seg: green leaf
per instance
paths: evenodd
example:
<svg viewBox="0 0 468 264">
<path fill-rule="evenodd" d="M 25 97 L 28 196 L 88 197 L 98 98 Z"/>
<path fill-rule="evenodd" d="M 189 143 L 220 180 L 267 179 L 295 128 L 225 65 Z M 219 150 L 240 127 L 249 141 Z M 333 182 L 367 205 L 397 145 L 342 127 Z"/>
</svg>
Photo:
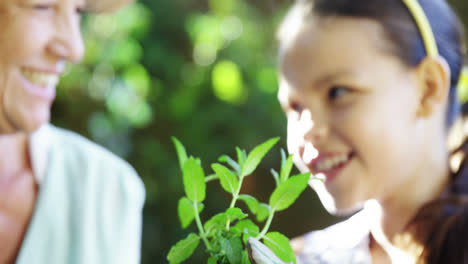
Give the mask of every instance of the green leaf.
<svg viewBox="0 0 468 264">
<path fill-rule="evenodd" d="M 268 217 L 270 213 L 271 208 L 270 207 L 268 204 L 260 203 L 259 204 L 258 211 L 256 215 L 256 217 L 257 221 L 261 222 L 265 221 Z"/>
<path fill-rule="evenodd" d="M 249 219 L 245 219 L 240 221 L 233 226 L 230 231 L 237 235 L 242 235 L 243 241 L 245 244 L 249 237 L 256 237 L 259 233 L 259 227 L 250 220 Z"/>
<path fill-rule="evenodd" d="M 241 177 L 243 177 L 251 174 L 256 168 L 263 158 L 267 153 L 279 140 L 279 138 L 273 138 L 254 148 L 248 155 L 246 160 L 242 167 L 241 173 Z"/>
<path fill-rule="evenodd" d="M 245 151 L 246 150 L 243 150 L 238 147 L 236 147 L 237 159 L 238 157 L 238 163 L 241 169 L 243 167 L 246 159 L 247 159 L 247 155 Z"/>
<path fill-rule="evenodd" d="M 229 261 L 229 263 L 241 263 L 242 259 L 242 252 L 243 250 L 242 243 L 239 237 L 233 237 L 229 239 L 223 239 L 221 242 L 221 247 L 222 249 L 225 253 Z"/>
<path fill-rule="evenodd" d="M 236 176 L 236 175 L 227 168 L 224 166 L 214 163 L 216 164 L 212 164 L 212 168 L 219 177 L 221 185 L 225 191 L 234 195 L 237 191 L 239 187 L 239 182 Z"/>
<path fill-rule="evenodd" d="M 246 203 L 246 204 L 249 209 L 253 214 L 257 214 L 259 205 L 259 203 L 255 197 L 246 194 L 243 194 L 239 195 L 238 199 Z"/>
<path fill-rule="evenodd" d="M 251 264 L 248 253 L 245 249 L 242 253 L 242 264 Z"/>
<path fill-rule="evenodd" d="M 258 235 L 259 231 L 259 227 L 249 219 L 245 219 L 238 222 L 233 226 L 231 230 L 234 231 L 238 232 L 240 234 L 247 233 L 253 235 L 251 236 L 255 236 Z"/>
<path fill-rule="evenodd" d="M 270 170 L 270 171 L 274 178 L 276 185 L 277 186 L 281 183 L 279 174 L 273 169 Z"/>
<path fill-rule="evenodd" d="M 212 256 L 208 259 L 207 264 L 217 264 L 217 258 L 213 256 Z"/>
<path fill-rule="evenodd" d="M 272 250 L 279 258 L 285 262 L 291 262 L 295 263 L 295 257 L 294 252 L 289 242 L 289 239 L 285 236 L 278 232 L 270 232 L 265 235 L 265 236 L 263 240 L 266 246 Z"/>
<path fill-rule="evenodd" d="M 183 180 L 185 192 L 188 198 L 189 199 L 194 202 L 201 202 L 205 199 L 206 191 L 206 187 L 205 178 L 203 170 L 196 160 L 191 156 L 185 163 L 183 167 Z"/>
<path fill-rule="evenodd" d="M 289 155 L 287 159 L 286 160 L 284 150 L 281 150 L 282 156 L 282 163 L 280 175 L 280 182 L 284 182 L 289 178 L 293 165 L 293 155 Z"/>
<path fill-rule="evenodd" d="M 305 173 L 290 178 L 284 182 L 279 185 L 274 191 L 270 197 L 269 203 L 273 211 L 280 211 L 285 209 L 292 205 L 302 192 L 304 191 L 308 184 L 308 181 L 310 177 L 310 173 Z"/>
<path fill-rule="evenodd" d="M 222 155 L 218 160 L 218 161 L 227 163 L 229 165 L 237 172 L 240 173 L 240 168 L 239 164 L 228 156 L 226 155 Z"/>
<path fill-rule="evenodd" d="M 187 159 L 188 159 L 187 156 L 186 151 L 183 145 L 177 138 L 173 137 L 172 136 L 172 140 L 175 146 L 178 157 L 179 163 L 181 170 L 183 170 L 183 166 Z"/>
<path fill-rule="evenodd" d="M 229 221 L 229 217 L 224 213 L 218 213 L 211 218 L 207 221 L 205 222 L 204 226 L 205 232 L 209 235 L 207 236 L 212 236 L 218 230 L 224 230 L 226 227 L 227 222 Z"/>
<path fill-rule="evenodd" d="M 194 209 L 193 202 L 191 202 L 188 198 L 184 197 L 183 197 L 179 200 L 178 207 L 178 214 L 181 224 L 182 228 L 184 228 L 184 229 L 190 225 L 193 220 L 195 216 L 194 213 Z M 198 213 L 199 213 L 203 210 L 204 206 L 204 205 L 200 203 L 197 207 L 198 209 Z"/>
<path fill-rule="evenodd" d="M 200 238 L 195 234 L 191 233 L 184 239 L 180 241 L 175 245 L 171 248 L 169 253 L 167 256 L 167 260 L 168 260 L 170 264 L 177 264 L 182 262 L 189 258 L 197 247 L 199 243 Z"/>
<path fill-rule="evenodd" d="M 241 209 L 234 207 L 235 208 L 231 208 L 227 209 L 225 213 L 228 218 L 230 222 L 232 222 L 236 220 L 240 220 L 246 218 L 247 216 L 247 214 L 243 213 Z"/>
</svg>

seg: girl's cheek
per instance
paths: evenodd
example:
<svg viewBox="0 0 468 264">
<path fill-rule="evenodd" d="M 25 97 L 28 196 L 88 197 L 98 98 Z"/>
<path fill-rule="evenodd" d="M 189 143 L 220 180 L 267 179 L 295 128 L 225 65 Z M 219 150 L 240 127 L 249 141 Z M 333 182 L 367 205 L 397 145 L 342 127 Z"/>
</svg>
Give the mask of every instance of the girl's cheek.
<svg viewBox="0 0 468 264">
<path fill-rule="evenodd" d="M 297 120 L 290 120 L 289 118 L 287 128 L 287 145 L 289 153 L 294 154 L 298 154 L 299 147 L 301 144 L 301 139 L 304 137 L 300 135 L 300 131 Z"/>
</svg>

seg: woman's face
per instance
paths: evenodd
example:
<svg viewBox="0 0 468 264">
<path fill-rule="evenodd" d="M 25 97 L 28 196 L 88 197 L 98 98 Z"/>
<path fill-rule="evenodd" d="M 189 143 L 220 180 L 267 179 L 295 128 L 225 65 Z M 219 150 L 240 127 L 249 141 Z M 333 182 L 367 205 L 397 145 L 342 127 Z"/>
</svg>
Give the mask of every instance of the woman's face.
<svg viewBox="0 0 468 264">
<path fill-rule="evenodd" d="M 295 163 L 301 171 L 310 171 L 315 175 L 325 177 L 324 182 L 311 180 L 311 184 L 317 192 L 323 204 L 331 213 L 342 214 L 359 208 L 368 199 L 389 199 L 414 187 L 410 175 L 414 175 L 419 165 L 423 142 L 418 136 L 422 133 L 417 116 L 418 103 L 417 82 L 414 71 L 402 64 L 385 46 L 385 37 L 379 24 L 370 20 L 346 18 L 332 18 L 304 22 L 299 31 L 282 43 L 280 54 L 280 86 L 278 98 L 288 118 L 288 149 L 294 156 Z"/>
<path fill-rule="evenodd" d="M 55 89 L 60 76 L 64 70 L 65 61 L 78 62 L 83 54 L 83 44 L 80 29 L 80 12 L 85 4 L 85 0 L 3 0 L 0 4 L 0 71 L 0 134 L 18 132 L 29 132 L 33 131 L 43 124 L 49 121 L 51 105 L 55 97 Z"/>
</svg>

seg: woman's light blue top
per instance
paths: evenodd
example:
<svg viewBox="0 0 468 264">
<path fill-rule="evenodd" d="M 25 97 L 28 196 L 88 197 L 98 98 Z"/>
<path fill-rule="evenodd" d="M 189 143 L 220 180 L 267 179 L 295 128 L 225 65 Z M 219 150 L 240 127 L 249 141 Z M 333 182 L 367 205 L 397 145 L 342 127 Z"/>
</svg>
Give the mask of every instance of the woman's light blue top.
<svg viewBox="0 0 468 264">
<path fill-rule="evenodd" d="M 123 264 L 140 263 L 140 254 L 142 219 L 142 211 L 145 195 L 144 186 L 133 168 L 122 160 L 103 148 L 74 133 L 48 125 L 46 125 L 31 136 L 30 147 L 32 166 L 40 187 L 37 201 L 31 222 L 28 228 L 16 262 L 20 264 Z"/>
</svg>

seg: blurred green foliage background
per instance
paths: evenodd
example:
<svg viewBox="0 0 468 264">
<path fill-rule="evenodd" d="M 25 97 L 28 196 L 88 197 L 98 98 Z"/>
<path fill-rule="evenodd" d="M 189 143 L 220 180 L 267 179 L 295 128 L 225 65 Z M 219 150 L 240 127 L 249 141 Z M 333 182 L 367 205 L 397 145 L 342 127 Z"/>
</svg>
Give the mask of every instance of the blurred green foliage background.
<svg viewBox="0 0 468 264">
<path fill-rule="evenodd" d="M 53 123 L 78 132 L 109 149 L 130 162 L 138 171 L 146 186 L 147 199 L 144 211 L 144 223 L 142 253 L 142 263 L 167 263 L 166 256 L 171 245 L 188 234 L 189 230 L 195 230 L 194 226 L 182 231 L 177 215 L 177 201 L 184 193 L 175 150 L 169 137 L 174 136 L 182 141 L 190 154 L 201 158 L 206 171 L 212 171 L 207 167 L 223 153 L 235 157 L 235 145 L 248 150 L 271 137 L 281 136 L 281 146 L 285 148 L 286 123 L 276 98 L 277 87 L 275 31 L 292 0 L 143 0 L 112 15 L 88 16 L 83 23 L 86 54 L 82 64 L 71 66 L 59 85 L 57 100 L 53 107 Z M 279 230 L 291 238 L 313 229 L 321 228 L 338 220 L 325 213 L 312 190 L 307 190 L 290 209 L 277 215 L 270 230 Z M 280 148 L 276 147 L 267 157 L 253 177 L 249 177 L 242 192 L 253 194 L 265 203 L 274 187 L 274 181 L 269 172 L 270 168 L 280 169 Z M 202 217 L 206 219 L 229 205 L 229 197 L 215 181 L 208 185 L 208 198 Z M 468 4 L 461 0 L 453 2 L 458 12 L 468 18 Z M 205 263 L 200 254 L 191 258 L 188 263 Z M 468 98 L 468 88 L 462 92 L 464 98 Z"/>
</svg>

